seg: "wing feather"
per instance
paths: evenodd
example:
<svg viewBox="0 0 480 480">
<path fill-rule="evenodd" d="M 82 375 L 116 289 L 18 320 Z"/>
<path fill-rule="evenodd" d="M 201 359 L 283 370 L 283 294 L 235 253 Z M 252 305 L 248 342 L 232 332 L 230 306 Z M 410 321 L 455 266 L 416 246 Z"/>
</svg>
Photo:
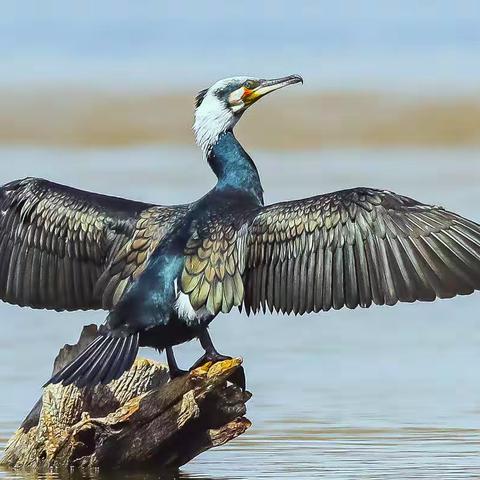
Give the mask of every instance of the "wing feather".
<svg viewBox="0 0 480 480">
<path fill-rule="evenodd" d="M 389 192 L 363 188 L 357 188 L 296 201 L 284 202 L 259 209 L 251 217 L 247 237 L 248 247 L 245 271 L 243 277 L 247 294 L 244 300 L 246 310 L 256 312 L 264 305 L 271 311 L 300 313 L 341 308 L 369 307 L 371 303 L 393 305 L 398 302 L 429 301 L 439 298 L 448 298 L 480 289 L 480 225 L 439 207 L 425 205 L 412 199 Z"/>
<path fill-rule="evenodd" d="M 111 308 L 127 286 L 122 280 L 127 277 L 130 281 L 144 269 L 150 255 L 156 247 L 173 219 L 184 212 L 184 207 L 162 207 L 86 192 L 39 179 L 27 178 L 0 187 L 0 299 L 24 306 L 64 310 Z M 118 277 L 111 273 L 112 265 L 120 272 L 129 272 L 125 277 Z M 133 252 L 135 266 L 132 270 L 127 253 Z M 150 235 L 145 235 L 145 229 L 149 229 Z M 143 242 L 140 249 L 139 236 Z M 141 221 L 144 228 L 138 227 Z"/>
</svg>

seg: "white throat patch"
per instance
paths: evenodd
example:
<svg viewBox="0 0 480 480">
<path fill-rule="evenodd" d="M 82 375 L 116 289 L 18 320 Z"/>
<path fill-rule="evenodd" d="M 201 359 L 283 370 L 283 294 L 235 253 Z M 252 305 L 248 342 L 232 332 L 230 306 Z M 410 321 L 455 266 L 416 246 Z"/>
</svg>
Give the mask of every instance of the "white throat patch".
<svg viewBox="0 0 480 480">
<path fill-rule="evenodd" d="M 234 79 L 230 78 L 219 81 L 209 88 L 202 102 L 196 110 L 193 128 L 195 135 L 197 144 L 201 147 L 206 155 L 210 147 L 215 144 L 218 139 L 219 135 L 228 129 L 234 127 L 239 118 L 217 97 L 216 92 L 226 87 Z M 247 77 L 235 77 L 235 80 L 247 79 Z"/>
<path fill-rule="evenodd" d="M 235 125 L 236 121 L 232 111 L 225 105 L 212 93 L 208 92 L 200 106 L 197 109 L 195 113 L 195 120 L 193 128 L 196 138 L 197 143 L 206 154 L 209 148 L 216 143 L 220 134 Z"/>
</svg>

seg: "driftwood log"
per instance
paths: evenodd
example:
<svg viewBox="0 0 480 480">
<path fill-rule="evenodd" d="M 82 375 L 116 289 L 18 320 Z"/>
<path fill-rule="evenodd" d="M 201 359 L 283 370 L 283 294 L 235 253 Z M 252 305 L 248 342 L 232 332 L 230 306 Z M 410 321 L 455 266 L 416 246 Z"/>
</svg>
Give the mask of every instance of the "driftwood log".
<svg viewBox="0 0 480 480">
<path fill-rule="evenodd" d="M 151 467 L 169 469 L 178 468 L 202 452 L 230 441 L 247 430 L 251 424 L 244 416 L 246 409 L 245 404 L 251 395 L 229 381 L 243 372 L 240 359 L 232 359 L 213 364 L 206 364 L 184 376 L 168 382 L 168 371 L 165 366 L 146 359 L 137 359 L 131 370 L 116 381 L 90 389 L 80 389 L 75 386 L 50 385 L 45 389 L 41 398 L 8 443 L 1 464 L 9 468 L 44 470 L 78 467 L 108 469 Z M 60 369 L 82 350 L 97 334 L 96 326 L 92 325 L 84 328 L 78 343 L 74 346 L 66 345 L 60 352 L 55 362 L 54 372 Z"/>
</svg>

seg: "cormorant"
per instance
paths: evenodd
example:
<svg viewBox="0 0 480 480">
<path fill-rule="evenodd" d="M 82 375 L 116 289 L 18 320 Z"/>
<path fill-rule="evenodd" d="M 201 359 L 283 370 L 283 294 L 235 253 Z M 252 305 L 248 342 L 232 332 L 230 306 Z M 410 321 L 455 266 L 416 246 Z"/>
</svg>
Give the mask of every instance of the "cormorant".
<svg viewBox="0 0 480 480">
<path fill-rule="evenodd" d="M 17 305 L 58 310 L 101 309 L 110 311 L 97 339 L 69 365 L 52 377 L 49 383 L 91 385 L 116 379 L 132 365 L 140 345 L 166 351 L 172 378 L 183 373 L 175 362 L 172 347 L 198 337 L 205 352 L 196 364 L 225 358 L 215 350 L 206 327 L 219 314 L 238 306 L 248 313 L 268 310 L 296 314 L 402 302 L 425 301 L 468 294 L 480 288 L 480 225 L 437 206 L 430 206 L 386 190 L 357 188 L 264 206 L 262 184 L 255 164 L 234 136 L 233 128 L 248 107 L 266 94 L 304 80 L 297 75 L 271 80 L 243 77 L 227 78 L 200 92 L 196 99 L 194 130 L 197 142 L 218 179 L 213 189 L 194 203 L 175 206 L 159 206 L 86 192 L 31 177 L 4 185 L 0 190 L 0 299 Z"/>
</svg>

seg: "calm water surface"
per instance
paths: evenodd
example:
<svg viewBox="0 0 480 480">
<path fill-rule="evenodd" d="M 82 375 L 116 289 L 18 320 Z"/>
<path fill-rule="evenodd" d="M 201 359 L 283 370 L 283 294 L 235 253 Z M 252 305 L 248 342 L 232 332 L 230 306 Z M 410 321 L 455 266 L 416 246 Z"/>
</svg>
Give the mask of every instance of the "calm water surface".
<svg viewBox="0 0 480 480">
<path fill-rule="evenodd" d="M 335 312 L 304 317 L 262 316 L 246 318 L 235 312 L 212 323 L 213 337 L 220 351 L 244 357 L 249 387 L 254 395 L 248 406 L 248 416 L 254 424 L 247 434 L 226 446 L 206 453 L 183 468 L 179 478 L 222 479 L 277 478 L 393 478 L 475 478 L 480 476 L 480 322 L 479 315 L 480 299 L 480 295 L 433 303 Z M 468 150 L 434 151 L 398 150 L 368 151 L 350 150 L 285 154 L 256 151 L 254 156 L 264 179 L 267 201 L 298 197 L 361 184 L 391 189 L 427 202 L 442 204 L 480 222 L 480 151 Z M 0 183 L 27 175 L 41 176 L 83 188 L 161 203 L 187 202 L 206 191 L 213 183 L 213 177 L 195 149 L 151 147 L 127 150 L 73 151 L 16 148 L 0 149 Z M 40 394 L 40 385 L 48 378 L 53 359 L 62 344 L 76 340 L 83 324 L 102 321 L 103 313 L 59 314 L 26 309 L 0 304 L 0 449 Z M 201 348 L 194 342 L 180 348 L 179 360 L 186 366 L 198 356 Z M 160 478 L 159 474 L 115 474 L 110 478 L 149 479 Z M 31 475 L 0 471 L 0 478 L 39 478 Z M 54 473 L 41 478 L 59 478 Z"/>
</svg>

